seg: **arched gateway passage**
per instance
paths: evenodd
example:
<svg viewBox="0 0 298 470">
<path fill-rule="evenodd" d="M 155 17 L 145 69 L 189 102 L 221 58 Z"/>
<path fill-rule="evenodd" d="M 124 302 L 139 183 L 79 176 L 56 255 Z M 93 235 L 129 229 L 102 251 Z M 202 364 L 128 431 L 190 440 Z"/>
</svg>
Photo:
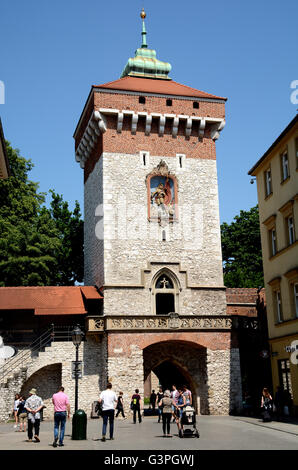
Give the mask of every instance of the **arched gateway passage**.
<svg viewBox="0 0 298 470">
<path fill-rule="evenodd" d="M 201 414 L 209 414 L 208 400 L 207 371 L 206 363 L 207 359 L 206 348 L 191 342 L 181 341 L 164 341 L 148 346 L 143 350 L 144 370 L 144 382 L 146 380 L 151 371 L 155 373 L 164 389 L 169 388 L 174 384 L 178 386 L 183 385 L 187 385 L 191 391 L 193 396 L 193 403 L 197 410 Z"/>
</svg>

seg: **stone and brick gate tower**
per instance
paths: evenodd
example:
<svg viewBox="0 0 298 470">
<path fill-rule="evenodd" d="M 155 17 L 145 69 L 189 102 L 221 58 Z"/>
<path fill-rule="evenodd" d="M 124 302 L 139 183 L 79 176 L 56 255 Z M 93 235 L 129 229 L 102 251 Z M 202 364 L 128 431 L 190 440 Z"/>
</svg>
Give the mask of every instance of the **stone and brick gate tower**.
<svg viewBox="0 0 298 470">
<path fill-rule="evenodd" d="M 117 391 L 122 390 L 127 401 L 136 387 L 144 393 L 144 383 L 151 372 L 155 373 L 164 387 L 187 384 L 192 391 L 198 412 L 204 414 L 227 414 L 241 405 L 241 386 L 239 352 L 232 339 L 232 320 L 227 313 L 225 288 L 223 284 L 215 143 L 225 123 L 225 99 L 175 82 L 169 76 L 171 65 L 157 59 L 155 50 L 148 49 L 144 19 L 146 14 L 142 11 L 142 45 L 128 61 L 120 79 L 101 85 L 92 87 L 74 134 L 76 158 L 84 172 L 85 233 L 85 285 L 97 285 L 104 296 L 103 311 L 88 316 L 87 323 L 87 334 L 94 337 L 105 359 L 98 366 L 102 384 L 109 379 Z"/>
</svg>

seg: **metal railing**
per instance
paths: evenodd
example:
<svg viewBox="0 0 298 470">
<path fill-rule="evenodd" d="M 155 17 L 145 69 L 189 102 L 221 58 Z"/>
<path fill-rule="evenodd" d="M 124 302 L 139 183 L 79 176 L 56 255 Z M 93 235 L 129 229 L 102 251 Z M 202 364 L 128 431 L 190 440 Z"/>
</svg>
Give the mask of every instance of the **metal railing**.
<svg viewBox="0 0 298 470">
<path fill-rule="evenodd" d="M 0 367 L 0 384 L 4 384 L 6 378 L 10 376 L 15 372 L 20 371 L 36 354 L 42 351 L 45 347 L 50 346 L 52 342 L 57 341 L 72 341 L 72 334 L 73 326 L 60 326 L 56 329 L 54 324 L 50 324 L 52 325 L 30 344 L 25 350 L 19 351 L 16 355 L 9 359 L 7 359 L 2 367 Z"/>
</svg>

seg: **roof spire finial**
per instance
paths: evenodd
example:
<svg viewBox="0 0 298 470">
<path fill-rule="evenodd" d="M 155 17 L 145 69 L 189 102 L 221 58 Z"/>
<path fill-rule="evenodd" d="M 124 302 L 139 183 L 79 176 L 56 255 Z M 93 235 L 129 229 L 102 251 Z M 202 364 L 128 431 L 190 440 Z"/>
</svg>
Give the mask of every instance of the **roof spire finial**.
<svg viewBox="0 0 298 470">
<path fill-rule="evenodd" d="M 142 19 L 142 46 L 140 47 L 145 48 L 147 48 L 146 36 L 147 34 L 146 30 L 145 25 L 144 19 L 146 18 L 146 14 L 144 10 L 144 8 L 142 8 L 142 10 L 140 14 L 140 16 Z"/>
</svg>

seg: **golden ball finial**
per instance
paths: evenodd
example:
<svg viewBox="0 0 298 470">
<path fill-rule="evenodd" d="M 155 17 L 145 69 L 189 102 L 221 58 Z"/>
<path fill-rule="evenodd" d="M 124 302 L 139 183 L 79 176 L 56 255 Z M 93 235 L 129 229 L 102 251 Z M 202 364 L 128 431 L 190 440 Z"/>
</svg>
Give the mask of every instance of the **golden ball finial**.
<svg viewBox="0 0 298 470">
<path fill-rule="evenodd" d="M 142 10 L 140 14 L 140 17 L 144 20 L 146 18 L 146 14 L 144 10 L 144 8 L 142 8 Z"/>
</svg>

